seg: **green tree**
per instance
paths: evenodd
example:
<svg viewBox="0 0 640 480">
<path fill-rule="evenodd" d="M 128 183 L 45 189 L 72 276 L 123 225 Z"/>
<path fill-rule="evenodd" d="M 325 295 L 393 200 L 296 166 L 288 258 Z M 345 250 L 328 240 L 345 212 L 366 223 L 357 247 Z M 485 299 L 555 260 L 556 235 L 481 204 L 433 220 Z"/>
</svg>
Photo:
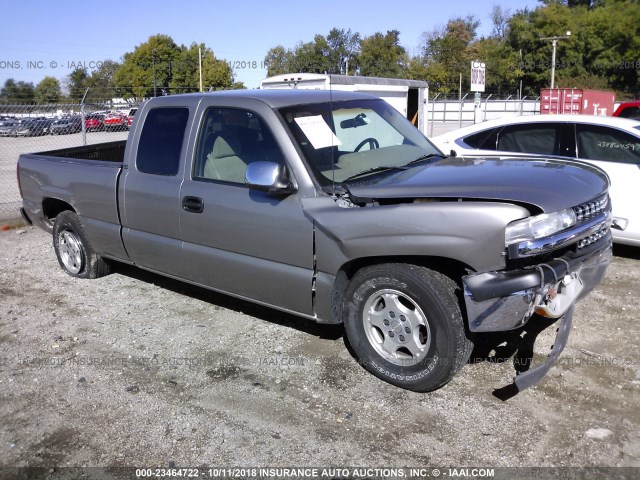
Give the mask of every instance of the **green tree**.
<svg viewBox="0 0 640 480">
<path fill-rule="evenodd" d="M 126 95 L 137 97 L 147 97 L 159 95 L 168 90 L 172 75 L 172 66 L 179 56 L 180 50 L 171 37 L 166 35 L 158 34 L 151 37 L 145 42 L 137 46 L 133 52 L 124 53 L 122 66 L 115 72 L 114 81 L 117 87 Z"/>
<path fill-rule="evenodd" d="M 324 36 L 320 35 L 315 35 L 314 40 L 306 43 L 299 43 L 294 50 L 289 63 L 289 67 L 292 72 L 321 73 L 325 73 L 329 72 L 331 67 L 329 57 L 329 46 Z"/>
<path fill-rule="evenodd" d="M 77 68 L 67 76 L 66 85 L 69 97 L 71 100 L 80 101 L 83 97 L 88 86 L 89 75 L 86 68 Z"/>
<path fill-rule="evenodd" d="M 158 34 L 149 38 L 146 42 L 136 47 L 133 52 L 125 53 L 122 64 L 114 74 L 114 82 L 122 95 L 141 98 L 171 93 L 178 93 L 186 91 L 197 91 L 199 87 L 199 74 L 198 47 L 202 49 L 202 63 L 203 85 L 208 89 L 243 88 L 242 84 L 234 83 L 234 77 L 233 72 L 228 63 L 215 57 L 212 50 L 201 44 L 192 43 L 190 47 L 178 46 L 170 36 Z"/>
<path fill-rule="evenodd" d="M 567 30 L 572 32 L 570 38 L 557 41 L 555 78 L 557 87 L 614 89 L 622 96 L 636 97 L 640 92 L 637 60 L 640 56 L 640 3 L 615 0 L 605 0 L 597 3 L 550 1 L 532 11 L 525 10 L 516 13 L 510 20 L 507 41 L 514 51 L 519 52 L 524 71 L 523 80 L 529 94 L 537 94 L 541 88 L 550 86 L 552 42 L 541 38 L 563 35 Z"/>
<path fill-rule="evenodd" d="M 349 74 L 355 72 L 358 67 L 358 54 L 360 49 L 361 39 L 359 33 L 352 33 L 351 29 L 345 30 L 344 29 L 332 28 L 326 38 L 328 46 L 328 58 L 329 64 L 328 73 L 341 74 Z"/>
<path fill-rule="evenodd" d="M 449 20 L 445 27 L 437 28 L 432 31 L 423 35 L 422 59 L 427 71 L 426 75 L 434 92 L 441 92 L 446 93 L 458 90 L 460 74 L 462 74 L 465 83 L 469 85 L 470 65 L 471 60 L 486 60 L 477 57 L 478 52 L 471 48 L 476 38 L 476 31 L 480 23 L 473 15 L 465 18 L 457 18 Z"/>
<path fill-rule="evenodd" d="M 400 32 L 396 30 L 391 30 L 384 34 L 377 32 L 370 36 L 363 39 L 360 45 L 360 54 L 358 59 L 360 66 L 360 74 L 366 76 L 371 76 L 395 78 L 403 78 L 409 59 L 404 47 L 400 46 L 399 39 Z"/>
<path fill-rule="evenodd" d="M 278 46 L 271 48 L 267 53 L 264 59 L 264 63 L 267 68 L 267 76 L 272 76 L 284 74 L 292 72 L 290 67 L 293 54 L 291 50 L 285 49 L 283 46 L 279 45 Z"/>
<path fill-rule="evenodd" d="M 539 94 L 540 89 L 550 85 L 550 79 L 552 52 L 552 42 L 541 39 L 562 35 L 567 31 L 575 31 L 574 24 L 576 12 L 572 15 L 568 8 L 560 2 L 551 2 L 547 6 L 539 7 L 532 11 L 526 10 L 517 12 L 509 22 L 509 31 L 507 37 L 507 42 L 520 58 L 520 66 L 523 71 L 522 79 L 526 94 L 531 95 Z M 569 47 L 574 38 L 570 40 L 558 40 L 556 50 L 557 59 L 561 59 L 565 63 L 555 70 L 557 79 L 561 70 L 570 64 L 580 69 L 581 65 L 577 58 L 569 58 Z"/>
<path fill-rule="evenodd" d="M 175 92 L 188 91 L 199 91 L 200 75 L 199 70 L 200 64 L 199 59 L 199 55 L 201 55 L 203 89 L 208 90 L 217 90 L 234 88 L 234 77 L 232 69 L 228 63 L 222 60 L 216 58 L 214 52 L 203 44 L 196 44 L 194 41 L 189 48 L 181 46 L 172 69 L 172 75 L 170 83 L 171 90 Z"/>
<path fill-rule="evenodd" d="M 0 91 L 0 98 L 3 103 L 33 103 L 34 99 L 34 84 L 21 81 L 16 82 L 13 78 L 10 78 L 5 81 L 4 85 Z"/>
<path fill-rule="evenodd" d="M 519 87 L 520 80 L 524 74 L 524 70 L 521 67 L 518 52 L 514 51 L 509 45 L 499 39 L 494 37 L 483 38 L 473 43 L 466 49 L 466 53 L 469 58 L 483 62 L 486 66 L 486 77 L 485 90 L 488 92 L 495 92 L 499 94 L 516 92 Z M 470 72 L 470 64 L 466 63 L 467 72 Z"/>
<path fill-rule="evenodd" d="M 87 81 L 87 85 L 90 89 L 89 92 L 88 99 L 95 100 L 102 100 L 111 98 L 120 93 L 116 91 L 115 75 L 121 64 L 112 60 L 104 60 L 96 70 L 92 71 L 90 76 Z"/>
<path fill-rule="evenodd" d="M 60 82 L 54 77 L 48 76 L 39 82 L 34 91 L 34 99 L 36 103 L 40 104 L 57 103 L 61 96 L 61 89 Z"/>
<path fill-rule="evenodd" d="M 507 36 L 509 27 L 509 20 L 511 16 L 511 9 L 506 9 L 499 5 L 494 4 L 492 8 L 490 16 L 491 18 L 493 27 L 492 32 L 492 37 L 497 39 L 501 41 L 505 40 Z"/>
</svg>

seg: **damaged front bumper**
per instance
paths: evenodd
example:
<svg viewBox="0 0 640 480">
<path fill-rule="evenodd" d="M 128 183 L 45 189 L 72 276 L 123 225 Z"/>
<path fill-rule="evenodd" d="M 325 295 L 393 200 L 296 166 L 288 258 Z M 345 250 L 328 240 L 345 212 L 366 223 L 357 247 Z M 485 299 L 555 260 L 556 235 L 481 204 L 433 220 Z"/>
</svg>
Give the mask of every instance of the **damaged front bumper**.
<svg viewBox="0 0 640 480">
<path fill-rule="evenodd" d="M 465 302 L 470 332 L 489 332 L 506 331 L 518 328 L 524 325 L 534 313 L 550 318 L 560 318 L 580 299 L 586 295 L 601 281 L 612 257 L 610 236 L 604 242 L 604 246 L 587 255 L 576 258 L 560 257 L 531 267 L 510 271 L 501 271 L 467 275 L 463 278 Z"/>
<path fill-rule="evenodd" d="M 586 295 L 601 281 L 612 258 L 611 240 L 610 235 L 604 240 L 605 246 L 597 249 L 590 254 L 573 259 L 566 257 L 562 257 L 524 269 L 505 272 L 491 272 L 465 276 L 463 279 L 469 327 L 472 332 L 492 332 L 512 330 L 521 327 L 535 314 L 550 318 L 562 318 L 558 327 L 555 341 L 545 363 L 517 375 L 513 383 L 519 392 L 538 383 L 547 373 L 566 346 L 571 328 L 575 303 Z"/>
</svg>

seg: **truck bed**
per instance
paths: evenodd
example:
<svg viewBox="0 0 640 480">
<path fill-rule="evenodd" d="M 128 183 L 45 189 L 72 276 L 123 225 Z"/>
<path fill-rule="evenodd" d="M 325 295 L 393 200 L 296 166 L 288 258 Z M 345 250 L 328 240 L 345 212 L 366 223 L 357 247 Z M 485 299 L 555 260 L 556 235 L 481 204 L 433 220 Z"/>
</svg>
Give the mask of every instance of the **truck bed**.
<svg viewBox="0 0 640 480">
<path fill-rule="evenodd" d="M 123 166 L 126 141 L 120 141 L 62 149 L 34 154 L 24 154 L 20 156 L 18 166 L 18 176 L 22 194 L 25 213 L 31 222 L 50 232 L 55 218 L 60 211 L 72 209 L 82 218 L 85 230 L 92 238 L 96 248 L 108 255 L 118 258 L 126 258 L 120 239 L 120 223 L 117 198 L 118 179 Z"/>
<path fill-rule="evenodd" d="M 126 140 L 118 141 L 61 149 L 37 153 L 36 155 L 77 159 L 104 161 L 122 163 L 124 159 Z"/>
</svg>

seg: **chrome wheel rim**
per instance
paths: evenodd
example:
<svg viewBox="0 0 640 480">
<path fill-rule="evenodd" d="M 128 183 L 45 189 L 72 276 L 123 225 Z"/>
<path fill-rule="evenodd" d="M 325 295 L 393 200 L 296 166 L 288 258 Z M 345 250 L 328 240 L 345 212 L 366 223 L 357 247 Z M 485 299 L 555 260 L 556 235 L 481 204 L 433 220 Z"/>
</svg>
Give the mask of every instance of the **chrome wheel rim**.
<svg viewBox="0 0 640 480">
<path fill-rule="evenodd" d="M 67 230 L 59 233 L 58 238 L 59 251 L 61 260 L 66 269 L 73 274 L 77 274 L 82 270 L 84 257 L 80 242 L 73 232 Z"/>
<path fill-rule="evenodd" d="M 376 292 L 368 298 L 364 306 L 362 319 L 366 336 L 370 344 L 383 359 L 396 365 L 409 366 L 415 365 L 424 359 L 429 349 L 431 341 L 431 334 L 428 321 L 422 310 L 412 299 L 402 292 L 391 289 L 385 289 Z"/>
</svg>

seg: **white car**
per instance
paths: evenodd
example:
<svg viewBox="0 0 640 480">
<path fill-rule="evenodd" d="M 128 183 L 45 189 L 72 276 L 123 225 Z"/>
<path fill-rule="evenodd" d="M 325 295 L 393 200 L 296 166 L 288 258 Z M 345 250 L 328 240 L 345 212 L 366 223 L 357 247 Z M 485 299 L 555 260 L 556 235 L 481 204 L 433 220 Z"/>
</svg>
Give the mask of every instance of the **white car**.
<svg viewBox="0 0 640 480">
<path fill-rule="evenodd" d="M 493 155 L 510 153 L 521 154 L 538 154 L 573 158 L 599 166 L 609 175 L 611 182 L 610 196 L 612 204 L 614 221 L 613 236 L 614 242 L 640 246 L 640 121 L 613 117 L 562 114 L 558 115 L 535 115 L 501 118 L 466 127 L 430 138 L 443 152 L 455 151 L 459 156 Z"/>
</svg>

